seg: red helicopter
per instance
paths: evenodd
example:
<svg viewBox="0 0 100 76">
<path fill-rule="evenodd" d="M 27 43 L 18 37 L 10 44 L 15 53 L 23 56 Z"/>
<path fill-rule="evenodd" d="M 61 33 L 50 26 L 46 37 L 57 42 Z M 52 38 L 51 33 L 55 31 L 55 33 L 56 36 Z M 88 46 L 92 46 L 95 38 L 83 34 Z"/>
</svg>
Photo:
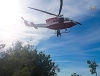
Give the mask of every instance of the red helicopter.
<svg viewBox="0 0 100 76">
<path fill-rule="evenodd" d="M 65 29 L 65 32 L 62 33 L 67 33 L 70 31 L 66 32 L 67 28 L 70 28 L 78 24 L 81 25 L 80 23 L 73 20 L 71 20 L 68 18 L 66 18 L 62 15 L 60 15 L 62 8 L 63 4 L 63 0 L 60 0 L 60 6 L 58 15 L 51 13 L 41 10 L 34 8 L 28 7 L 28 8 L 39 11 L 45 13 L 52 15 L 56 16 L 55 17 L 47 19 L 45 24 L 35 24 L 32 22 L 27 23 L 29 22 L 22 17 L 21 18 L 23 19 L 26 26 L 34 27 L 34 28 L 38 29 L 38 27 L 48 28 L 56 31 L 57 37 L 60 36 L 61 36 L 61 34 L 60 30 Z"/>
</svg>

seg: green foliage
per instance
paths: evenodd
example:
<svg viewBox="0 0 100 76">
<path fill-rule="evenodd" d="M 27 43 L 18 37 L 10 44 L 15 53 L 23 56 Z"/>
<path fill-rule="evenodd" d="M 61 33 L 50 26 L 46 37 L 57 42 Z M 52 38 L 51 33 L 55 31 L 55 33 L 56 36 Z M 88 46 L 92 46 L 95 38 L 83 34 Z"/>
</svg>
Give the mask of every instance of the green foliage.
<svg viewBox="0 0 100 76">
<path fill-rule="evenodd" d="M 6 50 L 8 51 L 0 53 L 0 76 L 49 76 L 47 75 L 51 76 L 55 76 L 58 74 L 55 72 L 59 72 L 61 70 L 57 67 L 59 66 L 55 64 L 52 60 L 50 56 L 51 55 L 46 55 L 42 52 L 37 52 L 37 50 L 32 48 L 34 47 L 33 46 L 29 44 L 23 45 L 23 43 L 18 41 L 19 42 L 17 42 L 8 49 Z"/>
<path fill-rule="evenodd" d="M 24 67 L 21 69 L 19 69 L 13 72 L 15 73 L 11 76 L 30 76 L 29 68 L 28 67 Z"/>
<path fill-rule="evenodd" d="M 91 74 L 95 74 L 96 72 L 96 76 L 97 76 L 96 67 L 98 66 L 95 61 L 96 60 L 92 61 L 87 60 L 87 64 L 89 64 L 89 68 L 92 68 L 90 70 Z"/>
<path fill-rule="evenodd" d="M 70 76 L 79 76 L 79 74 L 74 73 Z"/>
<path fill-rule="evenodd" d="M 87 62 L 88 64 L 92 64 L 91 63 L 88 59 Z"/>
</svg>

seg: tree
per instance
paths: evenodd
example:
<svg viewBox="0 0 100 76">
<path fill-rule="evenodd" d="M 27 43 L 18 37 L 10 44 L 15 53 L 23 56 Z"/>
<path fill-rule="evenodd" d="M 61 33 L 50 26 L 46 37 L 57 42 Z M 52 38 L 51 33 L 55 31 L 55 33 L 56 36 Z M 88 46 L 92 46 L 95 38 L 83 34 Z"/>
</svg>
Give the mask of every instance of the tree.
<svg viewBox="0 0 100 76">
<path fill-rule="evenodd" d="M 81 76 L 81 75 L 74 73 L 70 76 Z"/>
<path fill-rule="evenodd" d="M 5 44 L 0 44 L 0 52 L 1 54 L 2 50 L 5 46 Z"/>
<path fill-rule="evenodd" d="M 97 67 L 98 66 L 96 62 L 95 63 L 95 58 L 94 61 L 87 60 L 87 64 L 89 64 L 89 68 L 92 68 L 90 70 L 91 74 L 95 74 L 96 72 L 96 76 L 97 76 L 96 66 Z"/>
<path fill-rule="evenodd" d="M 8 49 L 7 50 L 7 51 L 2 53 L 1 55 L 0 62 L 0 76 L 55 76 L 58 74 L 56 73 L 60 71 L 61 70 L 57 67 L 59 66 L 54 63 L 50 56 L 51 55 L 45 55 L 44 52 L 38 52 L 37 49 L 33 49 L 33 46 L 29 44 L 25 44 L 25 45 L 21 42 L 18 41 Z"/>
</svg>

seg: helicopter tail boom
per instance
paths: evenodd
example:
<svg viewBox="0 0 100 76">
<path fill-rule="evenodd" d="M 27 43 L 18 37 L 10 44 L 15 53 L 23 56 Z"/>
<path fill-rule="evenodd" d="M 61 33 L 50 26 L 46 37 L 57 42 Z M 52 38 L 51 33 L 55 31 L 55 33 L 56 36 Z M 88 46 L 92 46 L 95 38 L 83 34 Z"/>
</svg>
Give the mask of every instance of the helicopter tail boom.
<svg viewBox="0 0 100 76">
<path fill-rule="evenodd" d="M 37 26 L 34 26 L 36 25 L 32 22 L 30 22 L 30 25 L 36 29 L 38 29 Z"/>
</svg>

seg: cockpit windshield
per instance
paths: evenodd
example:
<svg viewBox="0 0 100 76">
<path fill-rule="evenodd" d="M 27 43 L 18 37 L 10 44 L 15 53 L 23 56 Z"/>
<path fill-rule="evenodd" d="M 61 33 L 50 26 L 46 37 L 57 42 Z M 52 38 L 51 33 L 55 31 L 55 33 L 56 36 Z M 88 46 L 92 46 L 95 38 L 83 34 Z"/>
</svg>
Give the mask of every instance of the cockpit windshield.
<svg viewBox="0 0 100 76">
<path fill-rule="evenodd" d="M 69 21 L 70 19 L 69 18 L 65 18 L 65 21 Z"/>
</svg>

